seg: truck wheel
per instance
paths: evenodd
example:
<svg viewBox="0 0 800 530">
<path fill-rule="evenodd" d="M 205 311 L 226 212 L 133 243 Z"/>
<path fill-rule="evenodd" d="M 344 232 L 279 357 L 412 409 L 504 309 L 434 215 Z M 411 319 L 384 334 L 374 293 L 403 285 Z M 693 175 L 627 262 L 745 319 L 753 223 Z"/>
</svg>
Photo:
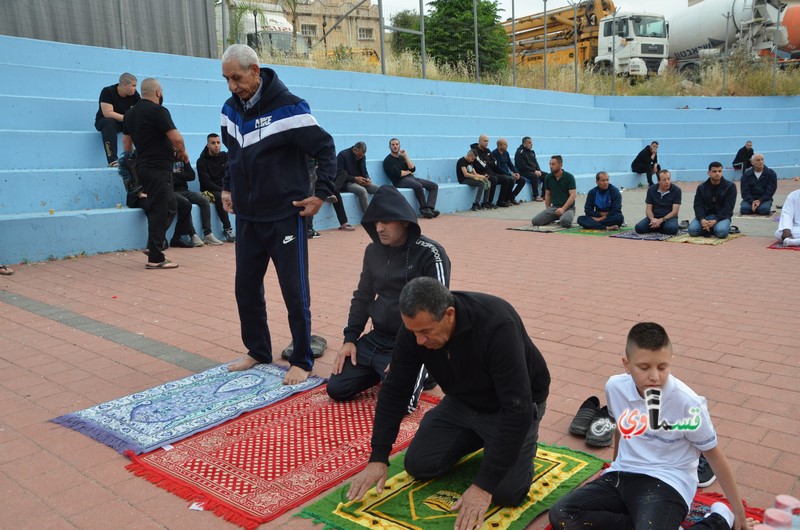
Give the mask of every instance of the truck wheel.
<svg viewBox="0 0 800 530">
<path fill-rule="evenodd" d="M 606 62 L 601 63 L 594 64 L 594 73 L 601 75 L 612 75 L 612 71 L 611 64 Z"/>
<path fill-rule="evenodd" d="M 687 79 L 694 82 L 699 82 L 700 78 L 700 71 L 698 65 L 695 63 L 689 63 L 680 68 L 680 74 Z"/>
</svg>

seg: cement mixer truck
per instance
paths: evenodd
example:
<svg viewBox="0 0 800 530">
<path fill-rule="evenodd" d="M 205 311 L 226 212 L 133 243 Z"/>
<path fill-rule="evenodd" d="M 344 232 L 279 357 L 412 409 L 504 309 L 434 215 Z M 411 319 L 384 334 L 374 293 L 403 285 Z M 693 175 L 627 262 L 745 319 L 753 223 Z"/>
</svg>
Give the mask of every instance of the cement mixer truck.
<svg viewBox="0 0 800 530">
<path fill-rule="evenodd" d="M 800 62 L 800 5 L 791 5 L 775 0 L 704 0 L 673 15 L 669 22 L 669 39 L 670 63 L 684 73 L 692 73 L 699 68 L 703 60 L 719 56 L 724 49 L 726 41 L 729 50 L 736 46 L 745 48 L 753 58 L 777 53 L 780 61 Z"/>
<path fill-rule="evenodd" d="M 575 60 L 582 65 L 592 65 L 600 72 L 642 76 L 664 72 L 667 67 L 668 48 L 666 24 L 663 15 L 640 12 L 616 11 L 612 0 L 583 0 L 576 3 L 575 7 L 570 6 L 506 21 L 502 25 L 510 40 L 515 41 L 516 53 L 514 60 L 520 63 L 543 61 L 546 51 L 548 64 L 572 64 Z"/>
</svg>

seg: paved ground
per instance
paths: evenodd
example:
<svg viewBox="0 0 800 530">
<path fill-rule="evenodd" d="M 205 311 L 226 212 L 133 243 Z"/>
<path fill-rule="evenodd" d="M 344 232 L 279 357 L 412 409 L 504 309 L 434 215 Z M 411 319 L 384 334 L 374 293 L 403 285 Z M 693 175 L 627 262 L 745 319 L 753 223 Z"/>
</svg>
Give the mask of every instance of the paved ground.
<svg viewBox="0 0 800 530">
<path fill-rule="evenodd" d="M 624 338 L 632 323 L 654 319 L 667 327 L 676 348 L 674 373 L 707 397 L 721 440 L 746 499 L 755 505 L 768 506 L 777 493 L 800 495 L 800 389 L 800 335 L 797 330 L 797 274 L 800 252 L 768 250 L 777 223 L 769 219 L 736 220 L 746 236 L 717 247 L 505 230 L 526 223 L 543 205 L 532 203 L 491 212 L 448 215 L 422 223 L 424 233 L 444 244 L 453 262 L 452 286 L 457 289 L 487 291 L 511 300 L 549 364 L 554 378 L 540 440 L 590 451 L 583 441 L 567 434 L 567 426 L 584 398 L 601 394 L 607 377 L 620 372 Z M 0 493 L 4 500 L 0 516 L 1 528 L 233 528 L 209 513 L 189 511 L 184 501 L 125 471 L 126 458 L 85 436 L 47 422 L 50 418 L 160 384 L 235 358 L 243 353 L 233 297 L 233 245 L 220 247 L 169 250 L 168 256 L 182 266 L 176 271 L 146 271 L 142 253 L 130 251 L 59 261 L 14 266 L 17 275 L 0 278 Z M 361 228 L 352 234 L 332 230 L 310 243 L 313 328 L 337 348 L 368 238 Z M 270 272 L 266 283 L 270 323 L 277 350 L 290 341 L 274 275 Z M 625 191 L 627 221 L 631 226 L 643 216 L 643 190 Z M 313 524 L 287 514 L 267 527 L 311 529 Z M 314 371 L 327 377 L 336 351 L 330 348 Z M 780 182 L 777 204 L 800 182 Z M 694 185 L 687 185 L 683 219 L 688 217 Z M 528 528 L 541 529 L 546 522 L 539 517 Z M 593 452 L 610 458 L 610 449 Z"/>
</svg>

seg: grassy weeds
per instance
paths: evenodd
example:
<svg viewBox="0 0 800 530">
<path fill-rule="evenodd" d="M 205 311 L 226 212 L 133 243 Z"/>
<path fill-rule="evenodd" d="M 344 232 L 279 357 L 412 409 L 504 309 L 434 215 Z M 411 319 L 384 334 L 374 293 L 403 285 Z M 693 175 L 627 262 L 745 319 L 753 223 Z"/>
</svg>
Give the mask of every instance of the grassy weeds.
<svg viewBox="0 0 800 530">
<path fill-rule="evenodd" d="M 773 90 L 773 61 L 769 58 L 754 61 L 734 54 L 728 62 L 725 84 L 725 96 L 800 95 L 800 68 L 776 70 Z M 700 96 L 722 96 L 723 66 L 721 62 L 711 62 L 703 66 L 695 82 L 688 82 L 686 77 L 673 70 L 662 76 L 656 76 L 636 82 L 624 77 L 616 77 L 616 95 L 665 96 L 685 95 Z M 307 58 L 288 58 L 282 55 L 274 56 L 262 54 L 262 60 L 268 63 L 316 68 L 374 73 L 381 73 L 380 64 L 371 63 L 367 58 L 355 54 L 339 53 L 330 56 L 319 50 Z M 474 82 L 475 74 L 471 66 L 462 64 L 455 67 L 429 60 L 426 65 L 426 75 L 428 79 L 458 82 Z M 612 76 L 596 74 L 588 68 L 581 68 L 578 73 L 578 93 L 597 95 L 612 95 Z M 421 65 L 418 57 L 408 52 L 397 56 L 387 54 L 386 73 L 394 76 L 418 78 L 422 76 Z M 547 89 L 566 92 L 575 92 L 575 73 L 573 65 L 548 65 Z M 543 89 L 544 70 L 542 65 L 526 65 L 517 67 L 517 87 Z M 511 86 L 514 82 L 510 67 L 507 71 L 491 76 L 482 76 L 481 83 Z"/>
</svg>

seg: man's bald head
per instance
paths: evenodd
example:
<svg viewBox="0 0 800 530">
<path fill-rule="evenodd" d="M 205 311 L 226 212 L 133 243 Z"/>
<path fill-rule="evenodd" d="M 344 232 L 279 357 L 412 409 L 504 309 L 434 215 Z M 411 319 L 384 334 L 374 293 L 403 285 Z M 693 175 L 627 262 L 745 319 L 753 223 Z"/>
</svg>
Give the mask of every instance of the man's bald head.
<svg viewBox="0 0 800 530">
<path fill-rule="evenodd" d="M 141 91 L 141 97 L 156 103 L 161 104 L 163 100 L 162 98 L 163 92 L 160 84 L 158 80 L 154 78 L 145 78 L 140 85 Z"/>
</svg>

